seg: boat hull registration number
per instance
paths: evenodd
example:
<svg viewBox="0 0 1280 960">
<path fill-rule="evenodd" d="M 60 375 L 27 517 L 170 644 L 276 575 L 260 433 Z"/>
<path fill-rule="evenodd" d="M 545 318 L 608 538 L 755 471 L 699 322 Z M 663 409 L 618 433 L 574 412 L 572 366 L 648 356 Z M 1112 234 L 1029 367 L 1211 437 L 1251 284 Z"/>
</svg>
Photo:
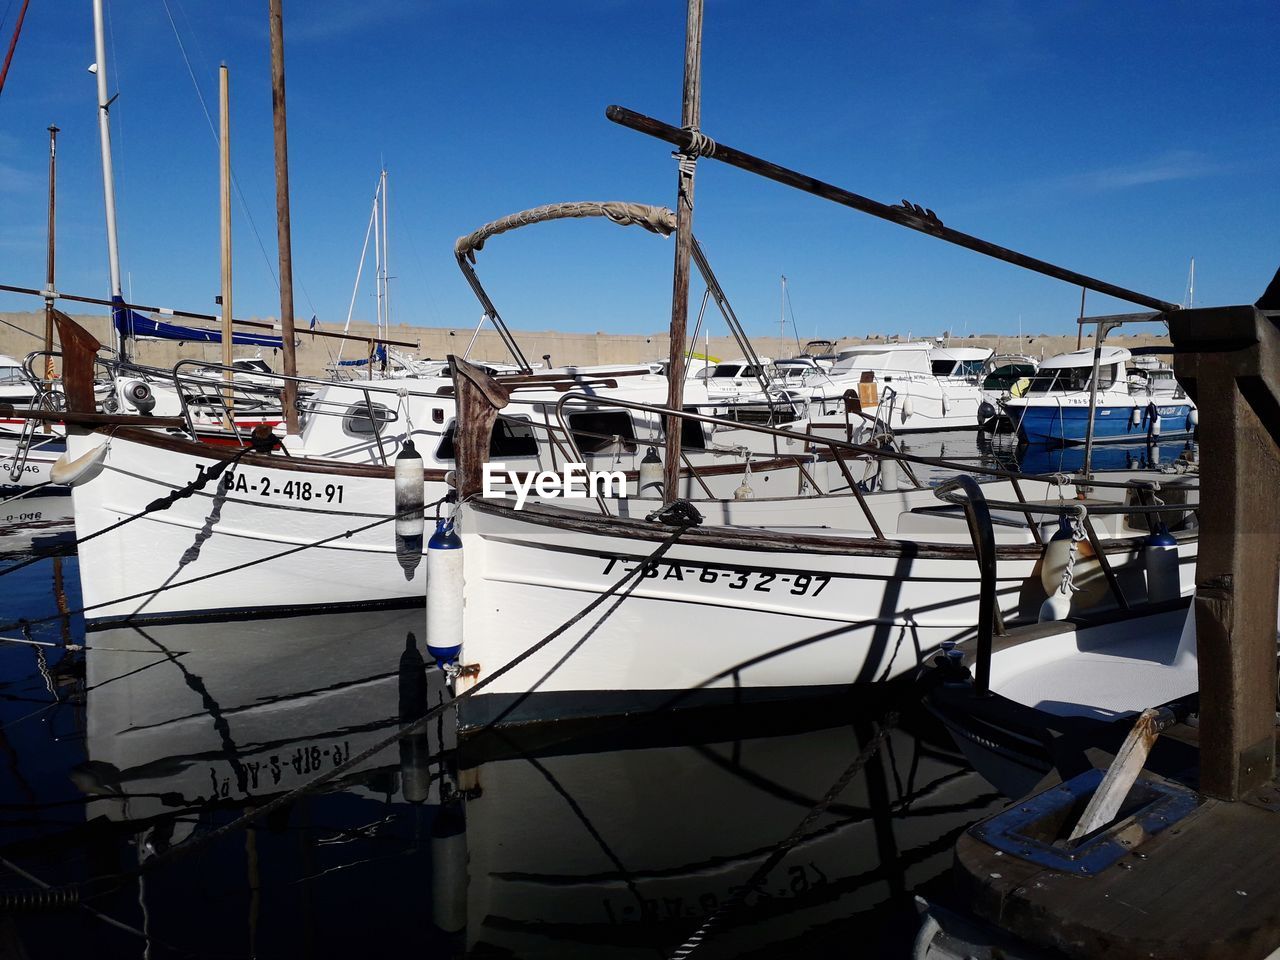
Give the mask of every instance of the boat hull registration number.
<svg viewBox="0 0 1280 960">
<path fill-rule="evenodd" d="M 222 475 L 219 484 L 222 490 L 231 493 L 255 494 L 263 498 L 285 499 L 302 502 L 343 503 L 344 488 L 342 484 L 290 480 L 283 483 L 273 483 L 270 477 L 251 478 L 242 472 L 227 472 Z"/>
<path fill-rule="evenodd" d="M 646 568 L 641 579 L 692 581 L 708 584 L 727 583 L 730 590 L 748 590 L 752 592 L 785 592 L 795 596 L 818 596 L 830 582 L 833 577 L 823 574 L 794 572 L 790 573 L 777 573 L 703 564 L 692 565 L 675 562 L 659 561 Z M 603 575 L 632 573 L 643 561 L 626 560 L 616 557 L 605 557 Z"/>
</svg>

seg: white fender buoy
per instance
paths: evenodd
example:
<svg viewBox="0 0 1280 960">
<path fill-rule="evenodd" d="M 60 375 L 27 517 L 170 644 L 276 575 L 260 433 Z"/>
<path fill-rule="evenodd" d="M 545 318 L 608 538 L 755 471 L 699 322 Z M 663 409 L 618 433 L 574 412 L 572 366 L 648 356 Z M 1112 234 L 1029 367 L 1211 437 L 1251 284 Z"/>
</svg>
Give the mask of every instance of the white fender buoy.
<svg viewBox="0 0 1280 960">
<path fill-rule="evenodd" d="M 1149 408 L 1150 421 L 1149 428 L 1150 435 L 1154 438 L 1158 438 L 1161 434 L 1161 420 L 1158 409 L 1153 403 Z"/>
<path fill-rule="evenodd" d="M 879 460 L 878 487 L 882 491 L 895 491 L 899 489 L 898 461 L 891 457 L 882 456 Z"/>
<path fill-rule="evenodd" d="M 1069 593 L 1064 593 L 1059 589 L 1055 589 L 1042 604 L 1038 616 L 1038 622 L 1060 621 L 1067 618 L 1071 612 L 1072 599 Z"/>
<path fill-rule="evenodd" d="M 901 418 L 904 423 L 914 414 L 914 403 L 912 397 L 908 394 L 904 400 L 901 410 Z"/>
<path fill-rule="evenodd" d="M 944 417 L 949 414 L 950 406 L 949 396 L 944 393 L 942 397 L 942 410 Z"/>
<path fill-rule="evenodd" d="M 1147 584 L 1147 594 L 1149 602 L 1157 602 L 1175 599 L 1181 596 L 1181 589 L 1177 543 L 1164 522 L 1159 522 L 1156 531 L 1147 538 L 1144 548 L 1144 562 Z"/>
<path fill-rule="evenodd" d="M 649 446 L 645 455 L 640 464 L 639 471 L 637 496 L 663 499 L 663 466 L 655 446 Z"/>
<path fill-rule="evenodd" d="M 1131 424 L 1133 427 L 1137 427 L 1141 425 L 1142 417 L 1142 411 L 1140 407 L 1135 406 L 1131 413 Z"/>
<path fill-rule="evenodd" d="M 1188 432 L 1194 432 L 1198 426 L 1198 410 L 1196 407 L 1192 407 L 1189 411 L 1186 421 Z"/>
<path fill-rule="evenodd" d="M 1107 589 L 1105 577 L 1088 541 L 1083 539 L 1076 546 L 1077 553 L 1071 580 L 1077 589 L 1065 598 L 1065 602 L 1076 609 L 1087 608 L 1103 598 Z M 1060 520 L 1059 528 L 1046 545 L 1041 564 L 1041 584 L 1050 599 L 1059 591 L 1063 574 L 1071 548 L 1072 537 L 1070 521 L 1064 516 Z"/>
<path fill-rule="evenodd" d="M 55 484 L 61 484 L 73 487 L 91 480 L 101 472 L 104 466 L 108 450 L 108 444 L 100 444 L 73 460 L 68 460 L 69 453 L 65 452 L 56 460 L 50 470 L 50 481 Z"/>
<path fill-rule="evenodd" d="M 398 561 L 405 572 L 406 579 L 411 580 L 421 560 L 424 531 L 424 464 L 411 439 L 407 439 L 394 462 L 395 547 Z"/>
<path fill-rule="evenodd" d="M 463 638 L 463 561 L 462 542 L 455 529 L 453 517 L 438 519 L 436 531 L 427 543 L 426 630 L 427 650 L 441 667 L 456 662 L 461 653 Z"/>
<path fill-rule="evenodd" d="M 452 802 L 441 806 L 432 823 L 430 843 L 432 923 L 441 931 L 452 934 L 461 933 L 466 928 L 467 910 L 468 857 L 463 809 L 460 802 Z"/>
</svg>

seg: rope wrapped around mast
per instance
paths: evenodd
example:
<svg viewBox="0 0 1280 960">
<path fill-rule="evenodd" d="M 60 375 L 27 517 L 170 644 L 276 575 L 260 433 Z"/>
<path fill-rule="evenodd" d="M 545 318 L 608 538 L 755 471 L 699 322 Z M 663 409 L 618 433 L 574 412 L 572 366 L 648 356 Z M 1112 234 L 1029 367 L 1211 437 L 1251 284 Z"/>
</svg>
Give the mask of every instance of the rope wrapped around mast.
<svg viewBox="0 0 1280 960">
<path fill-rule="evenodd" d="M 651 232 L 664 236 L 670 236 L 676 229 L 675 214 L 667 208 L 637 203 L 617 201 L 601 202 L 585 201 L 549 204 L 516 213 L 486 224 L 472 233 L 459 238 L 455 244 L 455 254 L 474 263 L 476 252 L 482 249 L 488 238 L 528 225 L 562 219 L 604 217 L 621 226 L 638 225 Z"/>
</svg>

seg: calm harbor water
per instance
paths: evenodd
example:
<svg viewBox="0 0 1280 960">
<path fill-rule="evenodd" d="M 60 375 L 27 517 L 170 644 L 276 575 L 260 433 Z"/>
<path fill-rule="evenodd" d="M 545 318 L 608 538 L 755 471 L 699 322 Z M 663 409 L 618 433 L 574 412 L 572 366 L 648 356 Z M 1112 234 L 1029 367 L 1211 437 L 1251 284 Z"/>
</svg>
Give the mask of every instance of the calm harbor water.
<svg viewBox="0 0 1280 960">
<path fill-rule="evenodd" d="M 386 740 L 447 696 L 439 672 L 425 664 L 421 610 L 83 631 L 68 498 L 9 503 L 0 513 L 0 570 L 38 553 L 39 561 L 2 580 L 0 612 L 5 635 L 54 645 L 0 644 L 0 957 L 334 957 L 363 956 L 398 948 L 438 957 L 667 957 L 712 915 L 722 918 L 696 956 L 906 956 L 914 933 L 914 894 L 946 899 L 952 845 L 960 832 L 1003 802 L 918 704 L 908 683 L 832 702 L 613 720 L 578 726 L 489 733 L 457 743 L 448 711 L 423 730 L 390 743 L 358 767 L 244 824 L 239 819 Z M 891 713 L 898 717 L 880 748 L 745 898 L 739 890 L 841 777 Z M 911 452 L 977 458 L 972 435 L 907 440 Z M 1073 470 L 1068 452 L 1034 470 Z M 1169 462 L 1182 450 L 1179 442 L 1161 449 Z"/>
</svg>

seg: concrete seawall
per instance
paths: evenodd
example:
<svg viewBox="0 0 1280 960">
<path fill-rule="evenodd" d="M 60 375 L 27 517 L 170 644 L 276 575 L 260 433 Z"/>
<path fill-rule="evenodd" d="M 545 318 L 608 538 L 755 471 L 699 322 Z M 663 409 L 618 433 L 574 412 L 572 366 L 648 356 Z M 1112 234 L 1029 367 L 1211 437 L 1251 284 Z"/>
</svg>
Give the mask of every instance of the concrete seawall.
<svg viewBox="0 0 1280 960">
<path fill-rule="evenodd" d="M 518 342 L 530 362 L 537 365 L 548 354 L 553 365 L 643 362 L 665 358 L 669 349 L 666 333 L 645 334 L 587 333 L 544 331 L 514 331 Z M 451 353 L 463 354 L 471 340 L 473 328 L 434 328 L 400 325 L 390 328 L 388 338 L 420 344 L 418 350 L 404 350 L 421 358 L 442 358 Z M 14 312 L 0 314 L 0 353 L 20 359 L 42 346 L 43 312 Z M 950 341 L 952 346 L 976 346 L 1046 357 L 1076 348 L 1076 336 L 1028 336 L 1019 341 L 1015 336 L 979 335 Z M 313 336 L 304 331 L 298 334 L 298 364 L 301 375 L 320 376 L 341 348 L 344 360 L 366 355 L 368 345 Z M 135 344 L 133 354 L 141 363 L 168 368 L 184 357 L 219 363 L 222 346 L 215 344 L 145 341 Z M 471 354 L 472 358 L 499 361 L 511 360 L 499 337 L 490 328 L 481 333 Z M 752 341 L 758 353 L 767 357 L 795 356 L 798 352 L 795 341 L 765 336 Z M 1107 344 L 1130 347 L 1168 343 L 1148 324 L 1136 335 L 1111 334 Z M 71 315 L 104 343 L 109 343 L 109 321 L 104 315 Z M 711 355 L 726 360 L 742 354 L 730 336 L 710 338 Z M 375 332 L 372 323 L 352 323 L 352 334 L 368 337 Z M 278 352 L 265 348 L 260 354 L 274 367 L 280 367 Z M 257 348 L 236 346 L 235 356 L 255 356 Z M 841 338 L 841 345 L 867 342 L 864 338 Z M 41 336 L 30 336 L 16 327 Z"/>
</svg>

